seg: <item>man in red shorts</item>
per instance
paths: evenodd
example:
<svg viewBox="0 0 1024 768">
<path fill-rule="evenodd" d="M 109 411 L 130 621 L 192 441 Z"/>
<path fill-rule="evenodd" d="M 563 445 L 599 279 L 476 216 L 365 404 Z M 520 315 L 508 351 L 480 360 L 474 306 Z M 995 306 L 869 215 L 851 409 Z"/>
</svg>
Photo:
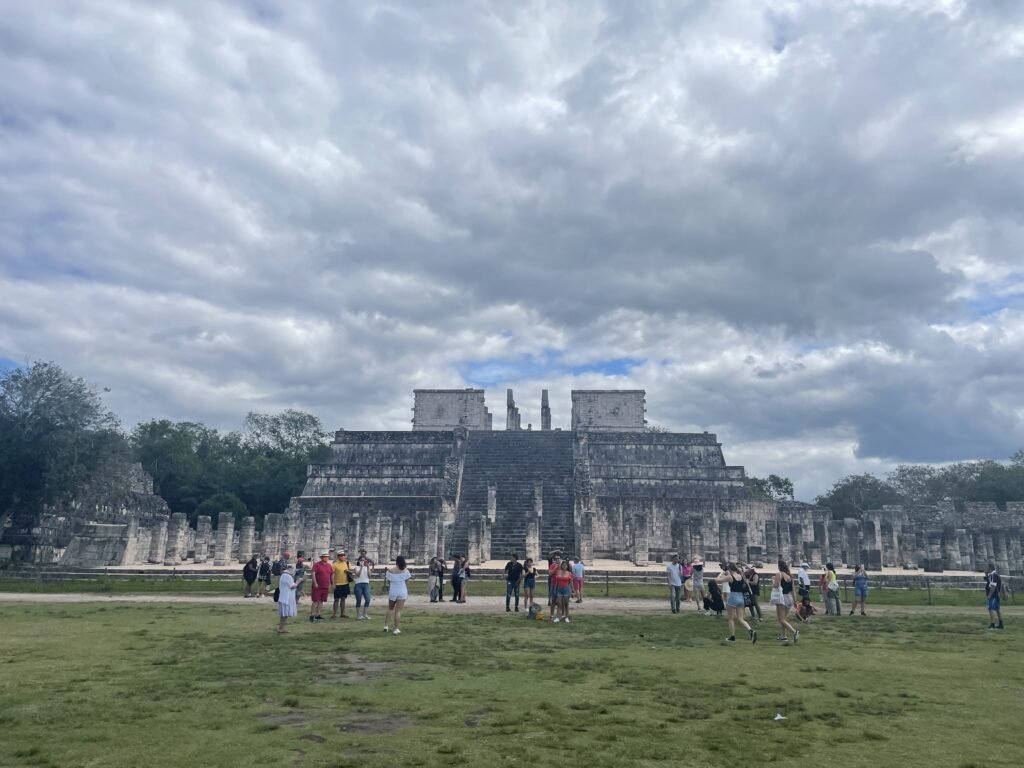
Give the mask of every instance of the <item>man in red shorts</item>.
<svg viewBox="0 0 1024 768">
<path fill-rule="evenodd" d="M 333 576 L 333 569 L 328 552 L 322 552 L 319 560 L 312 568 L 312 582 L 310 622 L 322 621 L 321 610 L 322 606 L 328 599 Z"/>
</svg>

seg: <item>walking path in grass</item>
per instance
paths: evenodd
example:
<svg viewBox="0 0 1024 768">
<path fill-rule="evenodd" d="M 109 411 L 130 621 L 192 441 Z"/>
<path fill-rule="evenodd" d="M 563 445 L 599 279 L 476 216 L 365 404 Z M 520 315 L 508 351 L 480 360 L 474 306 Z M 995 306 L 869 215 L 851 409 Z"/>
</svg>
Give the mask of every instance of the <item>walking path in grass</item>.
<svg viewBox="0 0 1024 768">
<path fill-rule="evenodd" d="M 107 595 L 100 593 L 22 593 L 0 592 L 0 604 L 25 604 L 135 603 L 251 606 L 256 609 L 276 610 L 276 604 L 269 598 L 245 598 L 238 596 L 191 594 L 119 594 Z M 571 604 L 571 615 L 646 614 L 669 612 L 667 599 L 597 597 L 587 599 L 581 604 Z M 504 614 L 504 596 L 485 596 L 473 597 L 463 604 L 447 602 L 432 604 L 426 596 L 411 596 L 405 609 L 440 614 Z M 979 601 L 979 606 L 868 606 L 868 619 L 875 615 L 898 616 L 931 614 L 960 615 L 976 613 L 983 619 L 987 619 L 984 602 Z M 371 610 L 380 613 L 386 608 L 386 598 L 375 594 Z M 1010 616 L 1024 615 L 1024 606 L 1004 606 L 1003 613 Z M 776 615 L 770 605 L 762 607 L 765 622 L 774 621 Z M 681 615 L 699 614 L 692 606 L 684 609 Z M 300 616 L 309 606 L 308 599 L 300 602 Z M 828 621 L 835 620 L 819 614 L 813 621 Z M 860 615 L 840 617 L 852 620 L 863 620 Z M 348 608 L 354 618 L 354 605 L 350 599 Z M 546 600 L 540 604 L 547 610 Z"/>
</svg>

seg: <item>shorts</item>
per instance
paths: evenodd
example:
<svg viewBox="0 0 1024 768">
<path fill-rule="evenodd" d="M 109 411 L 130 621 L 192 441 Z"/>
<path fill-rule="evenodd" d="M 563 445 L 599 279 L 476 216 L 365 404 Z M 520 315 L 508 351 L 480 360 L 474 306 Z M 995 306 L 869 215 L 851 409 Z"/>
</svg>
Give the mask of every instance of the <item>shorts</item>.
<svg viewBox="0 0 1024 768">
<path fill-rule="evenodd" d="M 583 578 L 574 577 L 572 581 L 572 589 L 578 592 L 582 589 L 584 583 Z"/>
<path fill-rule="evenodd" d="M 314 588 L 311 593 L 311 600 L 314 602 L 326 602 L 328 598 L 329 590 L 326 586 L 325 588 Z"/>
<path fill-rule="evenodd" d="M 866 599 L 868 595 L 868 588 L 855 588 L 854 593 L 856 599 Z"/>
<path fill-rule="evenodd" d="M 334 587 L 334 599 L 338 600 L 347 598 L 350 593 L 350 588 L 348 584 L 344 585 L 339 585 Z"/>
<path fill-rule="evenodd" d="M 558 587 L 555 592 L 556 597 L 570 597 L 572 593 L 571 587 L 565 586 L 567 587 Z"/>
<path fill-rule="evenodd" d="M 692 591 L 696 592 L 704 590 L 703 580 L 702 576 L 701 578 L 694 577 L 692 580 Z"/>
<path fill-rule="evenodd" d="M 988 611 L 1000 611 L 1000 599 L 998 596 L 994 596 L 988 598 Z"/>
<path fill-rule="evenodd" d="M 535 589 L 535 578 L 528 578 L 523 581 L 523 588 L 531 590 Z"/>
<path fill-rule="evenodd" d="M 728 607 L 739 608 L 744 607 L 744 600 L 743 593 L 739 592 L 730 592 L 727 603 Z"/>
</svg>

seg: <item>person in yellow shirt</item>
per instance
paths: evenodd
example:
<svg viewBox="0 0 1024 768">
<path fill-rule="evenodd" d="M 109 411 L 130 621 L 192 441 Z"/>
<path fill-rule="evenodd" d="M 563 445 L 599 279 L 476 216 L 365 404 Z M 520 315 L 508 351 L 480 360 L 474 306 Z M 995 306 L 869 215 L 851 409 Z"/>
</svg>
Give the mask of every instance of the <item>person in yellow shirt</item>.
<svg viewBox="0 0 1024 768">
<path fill-rule="evenodd" d="M 332 584 L 334 597 L 332 619 L 338 618 L 340 605 L 340 617 L 345 619 L 345 606 L 346 600 L 350 593 L 350 585 L 352 581 L 350 566 L 346 559 L 346 554 L 344 550 L 338 550 L 337 559 L 333 564 Z"/>
</svg>

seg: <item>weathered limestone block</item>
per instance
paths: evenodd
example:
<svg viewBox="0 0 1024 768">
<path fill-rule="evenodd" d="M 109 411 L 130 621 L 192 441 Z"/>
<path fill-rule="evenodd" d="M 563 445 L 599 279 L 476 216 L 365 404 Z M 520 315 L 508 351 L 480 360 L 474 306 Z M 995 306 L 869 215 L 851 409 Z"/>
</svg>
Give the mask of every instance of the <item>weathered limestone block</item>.
<svg viewBox="0 0 1024 768">
<path fill-rule="evenodd" d="M 234 518 L 232 514 L 227 512 L 219 512 L 218 517 L 218 523 L 215 535 L 215 545 L 214 566 L 224 566 L 232 563 L 231 553 L 234 542 Z"/>
<path fill-rule="evenodd" d="M 119 565 L 124 565 L 133 564 L 140 561 L 139 552 L 139 538 L 140 523 L 138 514 L 133 513 L 129 515 L 128 524 L 125 536 L 125 545 Z"/>
</svg>

